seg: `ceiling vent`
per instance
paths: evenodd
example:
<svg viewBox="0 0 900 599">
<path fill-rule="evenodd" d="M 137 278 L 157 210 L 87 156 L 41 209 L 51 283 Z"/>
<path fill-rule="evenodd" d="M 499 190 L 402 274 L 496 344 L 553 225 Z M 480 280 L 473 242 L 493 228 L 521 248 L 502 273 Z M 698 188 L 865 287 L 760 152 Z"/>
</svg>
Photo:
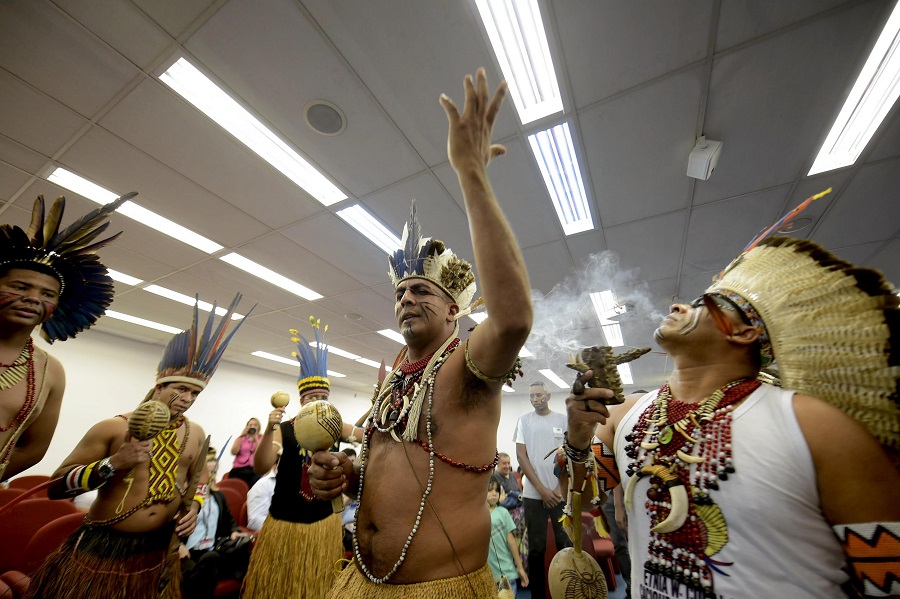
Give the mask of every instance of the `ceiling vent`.
<svg viewBox="0 0 900 599">
<path fill-rule="evenodd" d="M 343 132 L 346 128 L 346 118 L 341 110 L 335 105 L 329 102 L 322 100 L 315 100 L 304 106 L 304 118 L 307 124 L 315 131 L 323 135 L 330 136 L 335 136 Z"/>
</svg>

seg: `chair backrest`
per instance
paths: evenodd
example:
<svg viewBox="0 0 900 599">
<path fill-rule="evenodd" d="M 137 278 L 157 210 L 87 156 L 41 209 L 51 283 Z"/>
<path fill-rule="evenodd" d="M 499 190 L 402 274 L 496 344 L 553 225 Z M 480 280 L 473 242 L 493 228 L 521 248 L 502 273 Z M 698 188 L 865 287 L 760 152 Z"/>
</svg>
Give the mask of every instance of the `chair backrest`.
<svg viewBox="0 0 900 599">
<path fill-rule="evenodd" d="M 227 479 L 223 479 L 217 483 L 217 488 L 222 489 L 227 488 L 235 490 L 239 492 L 243 498 L 246 498 L 249 491 L 249 486 L 245 481 L 237 478 L 231 478 Z"/>
<path fill-rule="evenodd" d="M 59 517 L 74 513 L 83 516 L 75 505 L 68 501 L 59 501 L 47 499 L 28 499 L 15 506 L 0 519 L 0 538 L 5 541 L 0 544 L 0 572 L 11 570 L 24 571 L 27 562 L 24 549 L 40 528 Z"/>
<path fill-rule="evenodd" d="M 6 488 L 8 489 L 0 489 L 0 507 L 4 506 L 13 499 L 24 493 L 23 489 Z"/>
<path fill-rule="evenodd" d="M 247 529 L 248 519 L 248 509 L 246 501 L 245 501 L 241 509 L 239 516 L 237 520 L 238 526 L 243 529 Z"/>
<path fill-rule="evenodd" d="M 229 488 L 222 488 L 218 490 L 225 496 L 228 509 L 232 516 L 237 522 L 237 519 L 240 515 L 242 507 L 245 503 L 245 499 L 241 496 L 239 492 Z"/>
<path fill-rule="evenodd" d="M 26 475 L 15 478 L 9 481 L 9 488 L 28 490 L 50 480 L 52 478 L 48 475 Z M 32 496 L 36 498 L 46 498 L 48 497 L 46 488 Z"/>
<path fill-rule="evenodd" d="M 84 513 L 78 512 L 60 517 L 46 524 L 37 531 L 25 548 L 25 573 L 31 575 L 37 570 L 47 557 L 61 545 L 84 521 Z"/>
</svg>

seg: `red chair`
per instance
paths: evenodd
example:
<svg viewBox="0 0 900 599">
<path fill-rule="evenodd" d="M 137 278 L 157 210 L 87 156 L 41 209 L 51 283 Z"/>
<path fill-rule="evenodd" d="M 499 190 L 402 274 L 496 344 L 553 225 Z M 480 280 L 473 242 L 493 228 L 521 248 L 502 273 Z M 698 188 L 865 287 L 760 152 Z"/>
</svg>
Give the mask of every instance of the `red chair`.
<svg viewBox="0 0 900 599">
<path fill-rule="evenodd" d="M 43 526 L 62 516 L 73 514 L 83 515 L 71 502 L 46 499 L 29 499 L 15 506 L 0 519 L 0 539 L 9 540 L 9 542 L 0 543 L 0 572 L 5 572 L 11 570 L 26 571 L 26 556 L 23 549 Z"/>
<path fill-rule="evenodd" d="M 28 490 L 48 481 L 52 478 L 47 475 L 24 475 L 9 481 L 9 488 Z M 48 497 L 46 488 L 32 496 L 35 498 L 46 498 Z"/>
<path fill-rule="evenodd" d="M 0 507 L 5 505 L 23 493 L 25 491 L 21 489 L 8 488 L 6 489 L 0 489 Z"/>
<path fill-rule="evenodd" d="M 250 488 L 245 481 L 235 478 L 230 478 L 228 479 L 224 479 L 217 484 L 217 488 L 220 490 L 226 488 L 233 489 L 239 492 L 245 501 Z"/>
<path fill-rule="evenodd" d="M 25 548 L 25 573 L 32 576 L 34 573 L 51 553 L 61 546 L 66 539 L 81 526 L 84 521 L 84 514 L 80 512 L 69 514 L 58 518 L 46 524 L 37 531 Z"/>
<path fill-rule="evenodd" d="M 243 531 L 247 531 L 248 517 L 248 508 L 245 500 L 238 517 L 236 521 L 238 525 Z"/>
<path fill-rule="evenodd" d="M 230 488 L 221 488 L 219 490 L 225 498 L 229 510 L 235 520 L 239 519 L 242 508 L 245 503 L 245 498 L 241 496 L 239 492 Z"/>
</svg>

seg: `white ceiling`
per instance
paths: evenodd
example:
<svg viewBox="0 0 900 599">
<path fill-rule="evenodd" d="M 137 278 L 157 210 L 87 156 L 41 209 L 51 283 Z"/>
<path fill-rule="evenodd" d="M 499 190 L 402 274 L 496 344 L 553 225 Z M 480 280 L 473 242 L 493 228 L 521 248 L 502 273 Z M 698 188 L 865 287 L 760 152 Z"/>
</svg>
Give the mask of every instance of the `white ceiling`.
<svg viewBox="0 0 900 599">
<path fill-rule="evenodd" d="M 437 99 L 442 91 L 461 101 L 461 77 L 484 65 L 493 86 L 500 76 L 472 0 L 412 3 L 401 0 L 4 0 L 0 5 L 0 221 L 24 225 L 36 194 L 69 197 L 68 221 L 94 205 L 45 180 L 54 166 L 64 166 L 116 192 L 139 191 L 137 202 L 227 247 L 211 256 L 121 216 L 113 221 L 126 234 L 101 254 L 109 267 L 180 292 L 226 303 L 237 290 L 258 306 L 226 357 L 284 373 L 294 369 L 248 355 L 256 349 L 290 356 L 289 327 L 301 327 L 311 313 L 328 323 L 332 344 L 367 358 L 391 361 L 401 346 L 374 332 L 394 325 L 386 256 L 334 214 L 357 199 L 398 234 L 415 197 L 423 227 L 471 260 L 470 236 L 460 191 L 446 159 L 446 121 Z M 523 248 L 533 287 L 545 293 L 599 251 L 614 250 L 661 312 L 674 298 L 691 298 L 760 230 L 809 195 L 832 185 L 836 192 L 809 207 L 813 225 L 799 232 L 857 263 L 882 269 L 892 281 L 900 281 L 900 120 L 896 106 L 855 166 L 809 178 L 804 176 L 894 3 L 886 1 L 761 0 L 620 2 L 595 0 L 542 0 L 541 5 L 563 92 L 565 112 L 523 129 L 509 101 L 494 132 L 510 152 L 490 168 L 494 188 Z M 338 184 L 351 198 L 326 209 L 162 84 L 157 76 L 180 56 L 188 57 Z M 557 221 L 525 139 L 527 134 L 565 120 L 572 126 L 597 229 L 565 238 Z M 119 283 L 113 309 L 179 327 L 187 325 L 189 308 Z M 310 303 L 221 262 L 216 257 L 234 250 L 326 296 Z M 687 158 L 699 134 L 725 142 L 719 165 L 709 182 L 685 177 Z M 347 117 L 346 131 L 332 138 L 317 134 L 303 120 L 303 106 L 317 98 L 338 105 Z M 376 369 L 333 355 L 329 368 L 349 375 L 335 384 L 369 390 Z M 657 385 L 665 370 L 665 357 L 651 354 L 633 365 L 637 387 Z M 648 344 L 655 324 L 646 310 L 623 321 L 626 343 Z M 105 317 L 97 329 L 161 342 L 169 336 Z M 525 360 L 530 380 L 546 360 Z"/>
</svg>

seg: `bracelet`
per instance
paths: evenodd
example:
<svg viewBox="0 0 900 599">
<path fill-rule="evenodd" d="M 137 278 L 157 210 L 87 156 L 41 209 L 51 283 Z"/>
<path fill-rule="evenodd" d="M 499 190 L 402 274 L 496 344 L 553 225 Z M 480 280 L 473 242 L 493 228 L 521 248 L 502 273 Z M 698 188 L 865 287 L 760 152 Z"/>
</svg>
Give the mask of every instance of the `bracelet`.
<svg viewBox="0 0 900 599">
<path fill-rule="evenodd" d="M 193 500 L 194 501 L 198 503 L 200 507 L 201 510 L 205 502 L 205 497 L 199 493 L 194 495 Z"/>
<path fill-rule="evenodd" d="M 564 438 L 563 451 L 567 459 L 576 464 L 587 464 L 589 461 L 593 453 L 590 443 L 585 449 L 577 449 L 570 444 L 568 438 L 568 432 L 564 432 Z"/>
</svg>

